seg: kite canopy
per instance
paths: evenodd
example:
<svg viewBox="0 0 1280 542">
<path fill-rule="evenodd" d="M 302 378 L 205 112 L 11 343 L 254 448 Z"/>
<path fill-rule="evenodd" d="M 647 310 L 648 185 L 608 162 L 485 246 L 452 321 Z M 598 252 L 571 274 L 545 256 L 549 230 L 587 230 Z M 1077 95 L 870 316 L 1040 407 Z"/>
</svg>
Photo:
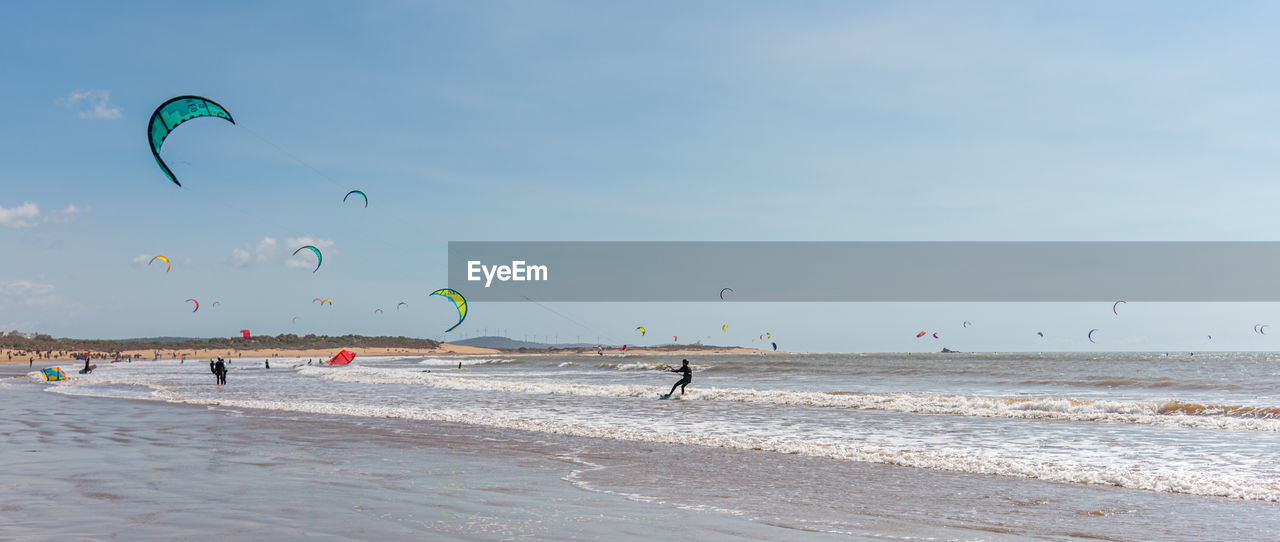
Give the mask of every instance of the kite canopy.
<svg viewBox="0 0 1280 542">
<path fill-rule="evenodd" d="M 242 335 L 242 340 L 247 341 L 250 339 L 250 330 L 246 329 L 241 329 L 240 332 Z"/>
<path fill-rule="evenodd" d="M 432 296 L 438 295 L 450 299 L 454 303 L 459 315 L 459 321 L 451 327 L 445 330 L 446 333 L 456 328 L 465 320 L 467 313 L 467 301 L 460 293 L 455 290 L 445 288 L 437 290 L 431 293 Z"/>
<path fill-rule="evenodd" d="M 49 367 L 51 368 L 42 369 L 41 372 L 46 381 L 57 381 L 66 380 L 67 378 L 64 372 L 60 369 L 56 367 Z"/>
<path fill-rule="evenodd" d="M 727 324 L 723 324 L 722 327 L 722 332 L 727 332 L 727 328 L 728 328 Z"/>
<path fill-rule="evenodd" d="M 166 272 L 169 272 L 170 268 L 170 263 L 169 259 L 165 256 L 161 255 L 157 255 L 150 260 L 148 264 L 149 265 L 155 261 L 160 260 L 164 262 L 166 266 Z"/>
<path fill-rule="evenodd" d="M 403 302 L 403 301 L 398 304 L 396 309 L 397 311 L 399 310 L 401 306 L 406 306 L 408 305 L 407 302 Z"/>
<path fill-rule="evenodd" d="M 642 326 L 639 326 L 635 328 L 635 329 L 641 332 L 643 337 L 646 333 L 646 329 Z"/>
<path fill-rule="evenodd" d="M 194 312 L 198 311 L 199 307 L 199 303 L 197 300 L 193 299 L 186 299 L 187 302 L 190 302 L 194 303 L 195 307 L 192 312 Z"/>
<path fill-rule="evenodd" d="M 1099 331 L 1099 329 L 1093 329 L 1088 332 L 1087 336 L 1088 340 L 1092 343 L 1096 343 L 1095 342 L 1092 336 L 1095 332 Z"/>
<path fill-rule="evenodd" d="M 1114 314 L 1118 315 L 1117 308 L 1119 304 L 1127 304 L 1127 302 L 1123 300 L 1119 300 L 1113 304 L 1113 314 Z"/>
<path fill-rule="evenodd" d="M 310 245 L 304 245 L 296 250 L 293 254 L 295 256 L 304 249 L 309 249 L 314 252 L 317 257 L 317 264 L 313 271 L 314 274 L 320 267 L 322 263 L 323 258 L 321 252 L 317 247 Z"/>
<path fill-rule="evenodd" d="M 776 342 L 772 342 L 771 345 L 772 345 L 772 349 L 775 351 L 777 350 L 777 346 Z"/>
<path fill-rule="evenodd" d="M 359 194 L 364 200 L 364 207 L 367 208 L 368 206 L 368 199 L 367 195 L 363 192 L 359 190 L 353 190 L 344 195 L 343 202 L 345 203 L 350 195 L 355 194 Z"/>
<path fill-rule="evenodd" d="M 154 111 L 148 124 L 148 141 L 155 160 L 167 177 L 176 185 L 181 186 L 181 184 L 159 155 L 159 150 L 170 133 L 180 125 L 189 120 L 201 117 L 215 117 L 222 118 L 234 124 L 234 120 L 228 111 L 217 103 L 202 97 L 187 95 L 173 98 L 163 103 Z"/>
<path fill-rule="evenodd" d="M 724 296 L 726 292 L 733 292 L 732 288 L 726 287 L 721 290 L 719 294 L 720 299 L 723 300 L 725 299 Z"/>
<path fill-rule="evenodd" d="M 336 355 L 327 362 L 330 365 L 347 365 L 355 358 L 355 354 L 344 349 Z"/>
</svg>

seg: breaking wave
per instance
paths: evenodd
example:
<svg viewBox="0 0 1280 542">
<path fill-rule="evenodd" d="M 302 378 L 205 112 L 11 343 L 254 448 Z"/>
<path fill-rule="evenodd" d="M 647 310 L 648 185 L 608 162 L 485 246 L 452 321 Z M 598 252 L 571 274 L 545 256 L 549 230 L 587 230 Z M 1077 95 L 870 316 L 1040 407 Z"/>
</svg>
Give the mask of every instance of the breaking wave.
<svg viewBox="0 0 1280 542">
<path fill-rule="evenodd" d="M 1116 401 L 1045 397 L 1014 398 L 1004 397 L 941 396 L 910 393 L 891 393 L 879 394 L 793 390 L 764 390 L 745 388 L 700 388 L 686 393 L 686 400 L 719 401 L 813 407 L 895 411 L 908 413 L 1135 424 L 1205 429 L 1280 432 L 1280 408 L 1199 404 L 1174 401 Z M 305 367 L 301 373 L 336 381 L 376 384 L 414 384 L 454 390 L 609 397 L 647 397 L 653 395 L 655 387 L 649 385 L 602 385 L 541 382 L 496 378 L 473 378 L 461 375 L 406 372 L 402 370 L 359 367 L 338 371 Z"/>
</svg>

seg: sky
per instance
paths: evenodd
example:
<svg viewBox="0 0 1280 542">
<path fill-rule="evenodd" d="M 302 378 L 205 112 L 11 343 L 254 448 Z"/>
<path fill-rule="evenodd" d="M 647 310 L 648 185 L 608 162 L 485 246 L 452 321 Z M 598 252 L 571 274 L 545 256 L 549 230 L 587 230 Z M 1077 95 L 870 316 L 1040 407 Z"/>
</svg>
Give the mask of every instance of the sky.
<svg viewBox="0 0 1280 542">
<path fill-rule="evenodd" d="M 457 316 L 446 300 L 427 294 L 445 285 L 448 241 L 1276 241 L 1280 193 L 1279 36 L 1270 28 L 1280 7 L 1272 3 L 1113 2 L 387 2 L 23 2 L 8 7 L 0 32 L 0 328 L 78 338 L 203 337 L 288 333 L 399 335 L 449 340 L 499 332 L 511 337 L 643 345 L 671 341 L 759 346 L 765 330 L 787 351 L 1075 350 L 1249 350 L 1277 348 L 1252 326 L 1280 318 L 1280 306 L 1264 303 L 1128 303 L 1117 316 L 1109 303 L 560 303 L 476 303 L 457 331 L 444 335 Z M 225 105 L 237 122 L 198 118 L 173 132 L 161 153 L 184 186 L 170 184 L 152 158 L 143 133 L 152 111 L 166 99 L 190 93 Z M 326 253 L 321 271 L 292 250 L 313 243 Z M 369 194 L 368 210 L 341 197 L 354 188 Z M 158 253 L 171 258 L 171 272 L 146 263 Z M 943 338 L 915 339 L 921 329 Z"/>
</svg>

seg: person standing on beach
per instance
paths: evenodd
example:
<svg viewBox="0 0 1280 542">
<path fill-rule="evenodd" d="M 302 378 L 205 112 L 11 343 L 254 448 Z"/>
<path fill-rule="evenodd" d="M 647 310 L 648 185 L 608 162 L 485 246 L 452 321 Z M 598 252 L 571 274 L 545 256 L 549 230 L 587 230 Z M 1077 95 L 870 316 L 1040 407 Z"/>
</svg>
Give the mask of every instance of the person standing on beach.
<svg viewBox="0 0 1280 542">
<path fill-rule="evenodd" d="M 672 368 L 668 367 L 666 370 L 668 371 L 682 374 L 682 378 L 677 382 L 675 383 L 666 397 L 673 395 L 677 387 L 679 387 L 682 395 L 684 394 L 685 386 L 691 382 L 691 376 L 692 372 L 687 359 L 684 359 L 680 368 Z"/>
<path fill-rule="evenodd" d="M 215 365 L 215 367 L 218 377 L 218 385 L 225 385 L 226 383 L 227 368 L 222 359 L 220 357 Z"/>
</svg>

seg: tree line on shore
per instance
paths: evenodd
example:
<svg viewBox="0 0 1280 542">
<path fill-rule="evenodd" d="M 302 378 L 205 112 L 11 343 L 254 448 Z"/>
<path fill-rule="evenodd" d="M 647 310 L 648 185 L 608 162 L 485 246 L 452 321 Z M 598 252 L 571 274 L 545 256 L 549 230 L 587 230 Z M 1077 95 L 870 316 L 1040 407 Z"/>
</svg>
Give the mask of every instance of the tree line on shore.
<svg viewBox="0 0 1280 542">
<path fill-rule="evenodd" d="M 57 352 L 80 353 L 85 352 L 112 353 L 141 350 L 161 350 L 165 351 L 210 349 L 243 350 L 273 349 L 292 350 L 346 348 L 383 348 L 430 349 L 438 347 L 440 343 L 434 340 L 397 336 L 375 336 L 345 335 L 339 336 L 282 334 L 274 336 L 254 336 L 247 340 L 239 338 L 181 339 L 151 340 L 142 339 L 126 340 L 55 338 L 45 334 L 25 334 L 15 331 L 0 336 L 0 349 L 30 352 Z"/>
</svg>

